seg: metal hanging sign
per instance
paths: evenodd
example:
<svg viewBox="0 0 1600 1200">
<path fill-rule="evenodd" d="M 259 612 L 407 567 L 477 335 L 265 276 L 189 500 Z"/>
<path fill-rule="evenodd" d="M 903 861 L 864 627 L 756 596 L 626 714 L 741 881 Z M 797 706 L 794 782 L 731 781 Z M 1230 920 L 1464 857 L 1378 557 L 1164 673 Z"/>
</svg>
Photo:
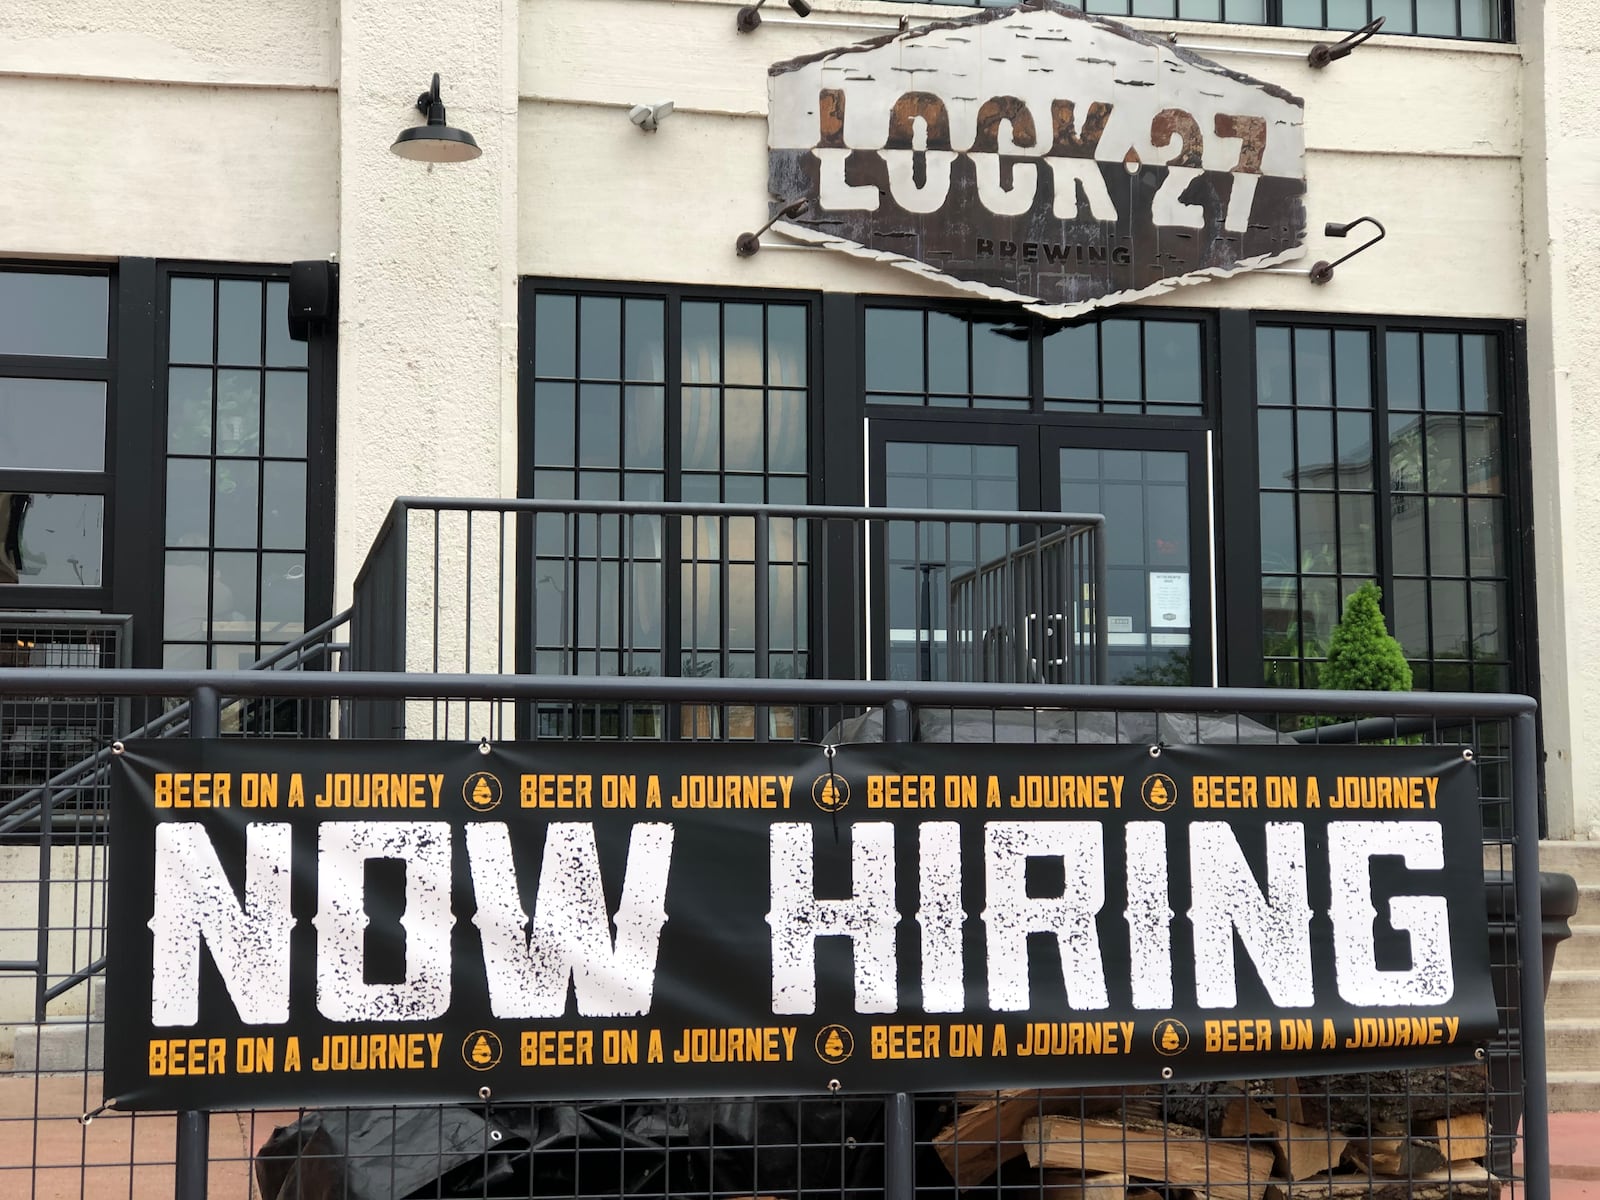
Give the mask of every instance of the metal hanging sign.
<svg viewBox="0 0 1600 1200">
<path fill-rule="evenodd" d="M 526 744 L 492 748 L 412 742 L 218 742 L 132 742 L 114 764 L 105 1089 L 120 1107 L 183 1109 L 467 1098 L 487 1086 L 498 1099 L 935 1090 L 1261 1077 L 1465 1061 L 1496 1031 L 1473 766 L 1443 747 L 1172 747 L 1153 758 L 1144 746 L 889 746 Z"/>
<path fill-rule="evenodd" d="M 1292 94 L 1117 23 L 1047 0 L 1021 7 L 995 9 L 772 66 L 769 80 L 769 191 L 779 206 L 806 199 L 804 211 L 773 226 L 789 236 L 879 261 L 1059 318 L 1300 257 L 1305 228 L 1303 102 Z"/>
</svg>

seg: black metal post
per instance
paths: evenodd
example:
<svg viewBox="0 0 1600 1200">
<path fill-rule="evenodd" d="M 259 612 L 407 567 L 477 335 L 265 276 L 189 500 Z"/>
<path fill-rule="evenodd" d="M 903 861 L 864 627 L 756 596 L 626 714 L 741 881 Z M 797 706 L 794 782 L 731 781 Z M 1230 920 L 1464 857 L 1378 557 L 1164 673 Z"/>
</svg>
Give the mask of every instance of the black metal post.
<svg viewBox="0 0 1600 1200">
<path fill-rule="evenodd" d="M 176 1143 L 175 1200 L 206 1200 L 208 1181 L 209 1151 L 209 1113 L 197 1111 L 181 1111 L 176 1116 Z"/>
<path fill-rule="evenodd" d="M 1512 799 L 1515 834 L 1513 860 L 1516 879 L 1518 956 L 1520 961 L 1520 1022 L 1519 1045 L 1524 1103 L 1522 1116 L 1525 1193 L 1531 1200 L 1549 1200 L 1551 1192 L 1550 1157 L 1542 957 L 1542 919 L 1538 853 L 1539 821 L 1536 718 L 1532 711 L 1518 713 L 1512 720 Z"/>
<path fill-rule="evenodd" d="M 919 562 L 915 566 L 920 573 L 918 615 L 919 659 L 919 679 L 933 681 L 933 612 L 931 582 L 931 575 L 941 564 Z"/>
<path fill-rule="evenodd" d="M 912 1200 L 915 1192 L 915 1178 L 914 1161 L 915 1137 L 911 1099 L 907 1093 L 900 1092 L 887 1097 L 885 1120 L 885 1200 Z"/>
<path fill-rule="evenodd" d="M 890 743 L 904 743 L 912 741 L 914 736 L 914 714 L 911 706 L 904 698 L 896 698 L 888 701 L 884 707 L 884 741 Z"/>
<path fill-rule="evenodd" d="M 209 1112 L 183 1111 L 177 1114 L 176 1129 L 175 1200 L 206 1200 L 208 1183 L 209 1151 Z M 190 733 L 191 738 L 213 738 L 220 735 L 220 697 L 215 688 L 200 685 L 191 694 Z"/>
<path fill-rule="evenodd" d="M 907 1093 L 899 1092 L 887 1097 L 885 1116 L 885 1200 L 912 1200 L 915 1190 L 914 1166 L 915 1136 L 911 1099 Z M 906 743 L 912 741 L 914 732 L 914 714 L 909 702 L 898 698 L 889 701 L 884 708 L 884 739 L 886 743 Z"/>
</svg>

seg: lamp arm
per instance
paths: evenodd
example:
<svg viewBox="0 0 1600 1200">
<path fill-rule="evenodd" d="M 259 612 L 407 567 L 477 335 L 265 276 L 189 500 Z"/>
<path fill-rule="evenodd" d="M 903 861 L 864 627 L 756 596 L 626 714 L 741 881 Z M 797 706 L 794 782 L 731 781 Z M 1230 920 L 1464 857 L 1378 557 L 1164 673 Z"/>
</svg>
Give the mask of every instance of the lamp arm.
<svg viewBox="0 0 1600 1200">
<path fill-rule="evenodd" d="M 781 219 L 797 217 L 807 208 L 810 202 L 808 198 L 803 197 L 781 207 L 766 223 L 753 233 L 742 233 L 736 240 L 736 253 L 742 257 L 750 257 L 760 250 L 760 237 Z"/>
<path fill-rule="evenodd" d="M 1320 285 L 1330 281 L 1336 267 L 1344 263 L 1384 239 L 1386 235 L 1386 229 L 1377 219 L 1369 216 L 1363 216 L 1351 222 L 1346 228 L 1346 232 L 1364 223 L 1371 223 L 1378 231 L 1375 236 L 1333 261 L 1320 261 L 1311 268 L 1309 276 L 1312 283 Z"/>
<path fill-rule="evenodd" d="M 1314 69 L 1323 69 L 1333 61 L 1348 56 L 1354 48 L 1368 40 L 1378 32 L 1384 23 L 1385 17 L 1380 15 L 1366 25 L 1334 44 L 1318 43 L 1312 47 L 1307 56 L 1308 65 Z"/>
<path fill-rule="evenodd" d="M 429 114 L 431 107 L 440 103 L 441 82 L 439 73 L 433 73 L 430 90 L 420 94 L 416 104 L 417 109 L 425 115 Z"/>
</svg>

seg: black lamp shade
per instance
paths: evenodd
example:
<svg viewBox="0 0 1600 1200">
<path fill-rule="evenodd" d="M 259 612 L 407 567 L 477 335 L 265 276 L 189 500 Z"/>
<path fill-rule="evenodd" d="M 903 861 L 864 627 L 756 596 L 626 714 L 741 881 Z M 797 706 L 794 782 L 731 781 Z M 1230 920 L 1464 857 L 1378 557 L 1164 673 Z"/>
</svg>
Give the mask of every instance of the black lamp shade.
<svg viewBox="0 0 1600 1200">
<path fill-rule="evenodd" d="M 404 128 L 390 148 L 396 155 L 410 160 L 428 162 L 462 162 L 478 158 L 482 152 L 472 135 L 447 124 L 445 107 L 440 98 L 440 77 L 437 73 L 432 76 L 431 89 L 419 96 L 416 107 L 427 117 L 426 125 Z"/>
<path fill-rule="evenodd" d="M 478 158 L 482 152 L 471 133 L 446 125 L 431 124 L 407 128 L 401 132 L 391 147 L 392 151 L 401 157 L 415 161 L 432 162 L 462 162 Z"/>
</svg>

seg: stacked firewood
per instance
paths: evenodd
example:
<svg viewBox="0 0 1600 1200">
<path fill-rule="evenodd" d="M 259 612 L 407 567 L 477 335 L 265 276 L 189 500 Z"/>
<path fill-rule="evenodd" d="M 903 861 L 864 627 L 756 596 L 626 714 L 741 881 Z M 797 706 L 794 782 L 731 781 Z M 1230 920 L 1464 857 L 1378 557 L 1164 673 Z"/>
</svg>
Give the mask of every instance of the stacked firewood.
<svg viewBox="0 0 1600 1200">
<path fill-rule="evenodd" d="M 1477 1067 L 1446 1071 L 1354 1076 L 1312 1081 L 1283 1080 L 1206 1086 L 1157 1094 L 1153 1089 L 1094 1088 L 1021 1090 L 958 1097 L 956 1118 L 935 1137 L 935 1149 L 962 1190 L 1002 1177 L 1008 1189 L 1035 1179 L 1046 1200 L 1356 1200 L 1500 1200 L 1500 1181 L 1486 1167 L 1489 1151 L 1484 1075 Z"/>
</svg>

